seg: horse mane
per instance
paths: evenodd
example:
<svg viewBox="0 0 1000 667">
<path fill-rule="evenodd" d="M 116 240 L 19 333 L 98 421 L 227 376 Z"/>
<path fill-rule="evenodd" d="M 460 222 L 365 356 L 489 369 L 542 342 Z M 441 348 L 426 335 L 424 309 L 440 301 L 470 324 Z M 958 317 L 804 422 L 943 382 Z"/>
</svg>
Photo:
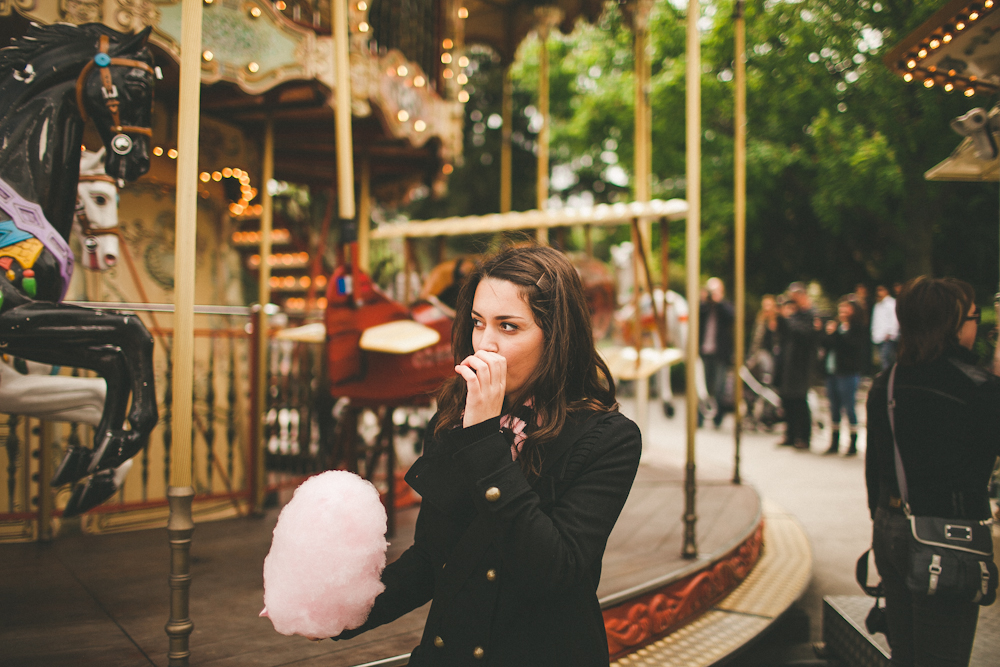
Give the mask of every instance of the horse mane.
<svg viewBox="0 0 1000 667">
<path fill-rule="evenodd" d="M 57 23 L 46 25 L 31 21 L 27 33 L 22 37 L 14 37 L 7 47 L 0 49 L 0 70 L 21 69 L 39 55 L 53 48 L 63 46 L 72 41 L 89 41 L 103 34 L 109 36 L 114 41 L 121 40 L 122 34 L 100 23 L 93 23 L 78 25 L 67 23 Z"/>
</svg>

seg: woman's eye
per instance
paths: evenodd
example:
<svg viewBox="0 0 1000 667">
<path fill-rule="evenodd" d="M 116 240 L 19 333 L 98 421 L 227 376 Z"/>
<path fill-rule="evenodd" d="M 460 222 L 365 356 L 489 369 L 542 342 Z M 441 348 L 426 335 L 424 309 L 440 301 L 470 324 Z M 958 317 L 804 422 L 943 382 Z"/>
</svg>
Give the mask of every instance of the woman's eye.
<svg viewBox="0 0 1000 667">
<path fill-rule="evenodd" d="M 480 320 L 476 318 L 472 318 L 473 329 L 474 328 L 482 328 L 484 323 Z"/>
<path fill-rule="evenodd" d="M 509 332 L 518 330 L 516 326 L 510 323 L 505 322 L 500 325 L 501 330 Z"/>
</svg>

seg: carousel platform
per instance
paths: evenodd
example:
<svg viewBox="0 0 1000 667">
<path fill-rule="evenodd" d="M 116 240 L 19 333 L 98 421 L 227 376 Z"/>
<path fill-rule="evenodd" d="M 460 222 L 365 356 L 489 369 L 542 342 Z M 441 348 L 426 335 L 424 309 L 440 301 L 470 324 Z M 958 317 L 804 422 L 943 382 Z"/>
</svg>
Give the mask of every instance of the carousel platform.
<svg viewBox="0 0 1000 667">
<path fill-rule="evenodd" d="M 609 541 L 600 590 L 613 661 L 618 665 L 710 665 L 726 660 L 770 625 L 803 591 L 810 577 L 811 555 L 803 532 L 791 518 L 759 498 L 753 487 L 700 479 L 697 494 L 697 559 L 683 560 L 683 471 L 643 464 L 623 514 Z M 4 573 L 0 580 L 0 667 L 167 665 L 167 638 L 164 628 L 169 616 L 169 547 L 165 530 L 149 530 L 111 535 L 62 534 L 52 543 L 0 545 Z M 260 516 L 197 525 L 193 539 L 190 615 L 195 627 L 190 639 L 191 666 L 228 667 L 406 665 L 405 656 L 418 641 L 427 607 L 347 642 L 314 641 L 277 634 L 266 619 L 257 618 L 262 605 L 262 564 L 268 550 L 278 510 Z M 390 546 L 390 560 L 409 545 L 416 507 L 399 512 L 398 531 Z"/>
</svg>

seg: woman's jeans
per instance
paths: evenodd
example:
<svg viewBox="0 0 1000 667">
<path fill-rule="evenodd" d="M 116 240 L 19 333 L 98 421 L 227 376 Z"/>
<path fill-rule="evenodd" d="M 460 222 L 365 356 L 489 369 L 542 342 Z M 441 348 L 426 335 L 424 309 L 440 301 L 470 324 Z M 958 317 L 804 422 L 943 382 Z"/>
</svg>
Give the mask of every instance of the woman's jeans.
<svg viewBox="0 0 1000 667">
<path fill-rule="evenodd" d="M 841 411 L 845 411 L 849 424 L 854 428 L 857 424 L 857 419 L 855 411 L 856 394 L 860 379 L 860 375 L 834 375 L 826 377 L 826 385 L 832 425 L 837 428 L 841 419 Z"/>
<path fill-rule="evenodd" d="M 874 520 L 873 545 L 876 564 L 884 586 L 892 665 L 911 667 L 966 667 L 969 662 L 978 619 L 979 606 L 973 603 L 945 601 L 910 592 L 904 579 L 909 563 L 910 525 L 906 517 L 883 508 L 877 508 Z"/>
</svg>

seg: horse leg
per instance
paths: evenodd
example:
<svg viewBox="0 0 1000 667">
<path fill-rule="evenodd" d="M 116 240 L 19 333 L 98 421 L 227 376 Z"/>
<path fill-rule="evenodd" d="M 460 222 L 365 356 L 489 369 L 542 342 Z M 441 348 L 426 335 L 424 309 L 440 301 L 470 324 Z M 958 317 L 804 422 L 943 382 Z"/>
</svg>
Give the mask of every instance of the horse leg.
<svg viewBox="0 0 1000 667">
<path fill-rule="evenodd" d="M 125 421 L 128 396 L 128 381 L 130 374 L 125 358 L 118 349 L 107 346 L 77 349 L 20 347 L 18 354 L 34 360 L 60 365 L 82 367 L 96 372 L 106 380 L 107 389 L 101 419 L 95 431 L 95 450 L 78 447 L 70 447 L 57 469 L 51 484 L 57 486 L 77 481 L 93 472 L 101 455 L 105 454 L 108 445 L 113 439 L 113 431 Z"/>
<path fill-rule="evenodd" d="M 8 351 L 30 359 L 60 365 L 90 368 L 103 375 L 109 386 L 104 415 L 110 419 L 95 436 L 95 455 L 87 469 L 88 473 L 115 467 L 142 449 L 158 420 L 152 364 L 153 339 L 137 317 L 113 312 L 45 302 L 31 302 L 0 313 L 0 341 L 6 343 Z M 122 430 L 118 416 L 126 407 L 130 391 L 132 396 L 132 405 L 128 415 L 131 431 Z M 99 350 L 113 352 L 117 358 L 118 372 L 108 360 Z"/>
</svg>

